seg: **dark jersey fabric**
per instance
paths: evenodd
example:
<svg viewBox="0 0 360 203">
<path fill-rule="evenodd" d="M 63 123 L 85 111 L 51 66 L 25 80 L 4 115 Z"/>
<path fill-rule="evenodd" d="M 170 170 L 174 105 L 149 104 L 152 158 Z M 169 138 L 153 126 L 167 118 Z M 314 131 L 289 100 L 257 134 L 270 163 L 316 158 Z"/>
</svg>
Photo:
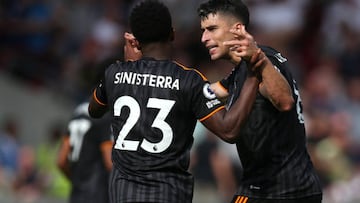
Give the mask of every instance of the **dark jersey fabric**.
<svg viewBox="0 0 360 203">
<path fill-rule="evenodd" d="M 72 188 L 70 199 L 70 203 L 88 203 L 109 202 L 108 193 L 109 172 L 106 170 L 100 149 L 101 144 L 107 142 L 112 141 L 111 129 L 109 123 L 109 118 L 108 116 L 103 119 L 91 119 L 88 115 L 82 114 L 76 114 L 70 121 L 68 125 L 68 134 L 70 138 L 71 153 L 68 157 L 70 161 L 71 178 Z M 87 108 L 85 109 L 87 113 Z"/>
<path fill-rule="evenodd" d="M 306 148 L 306 138 L 302 111 L 301 100 L 296 83 L 288 69 L 286 59 L 281 56 L 279 52 L 269 47 L 261 46 L 261 48 L 272 62 L 275 68 L 286 78 L 292 90 L 295 104 L 291 111 L 285 112 L 280 112 L 273 106 L 269 100 L 264 97 L 258 92 L 253 108 L 245 125 L 242 131 L 240 140 L 236 143 L 239 156 L 243 166 L 243 177 L 240 183 L 238 194 L 256 198 L 285 199 L 299 198 L 318 194 L 322 194 L 318 178 Z M 229 92 L 229 97 L 227 103 L 227 108 L 229 108 L 239 96 L 241 88 L 246 78 L 246 63 L 242 62 L 238 66 L 234 68 L 231 74 L 220 82 Z"/>
<path fill-rule="evenodd" d="M 115 145 L 113 151 L 114 170 L 112 174 L 112 185 L 117 188 L 112 188 L 112 202 L 191 202 L 193 193 L 193 176 L 188 172 L 190 149 L 193 143 L 193 133 L 196 121 L 205 119 L 224 106 L 208 89 L 208 84 L 205 77 L 194 69 L 189 69 L 175 62 L 167 60 L 155 60 L 151 58 L 144 58 L 138 61 L 128 62 L 118 62 L 112 65 L 107 69 L 103 80 L 96 89 L 95 96 L 99 102 L 108 106 L 113 117 L 112 126 L 115 138 Z"/>
</svg>

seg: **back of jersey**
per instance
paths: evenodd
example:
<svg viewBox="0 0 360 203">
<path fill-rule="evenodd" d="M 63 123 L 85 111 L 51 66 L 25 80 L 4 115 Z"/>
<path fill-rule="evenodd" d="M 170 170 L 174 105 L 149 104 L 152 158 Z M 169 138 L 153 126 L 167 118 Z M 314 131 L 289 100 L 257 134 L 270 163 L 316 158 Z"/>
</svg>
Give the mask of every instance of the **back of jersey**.
<svg viewBox="0 0 360 203">
<path fill-rule="evenodd" d="M 106 70 L 105 79 L 105 87 L 107 104 L 113 114 L 112 124 L 115 141 L 113 156 L 114 167 L 128 180 L 136 180 L 136 182 L 150 185 L 155 184 L 172 184 L 169 189 L 176 187 L 177 193 L 184 194 L 178 191 L 187 190 L 185 194 L 192 195 L 192 177 L 188 172 L 190 151 L 193 141 L 193 133 L 197 119 L 202 119 L 223 105 L 216 98 L 204 95 L 205 79 L 197 70 L 187 68 L 175 62 L 167 60 L 157 60 L 150 58 L 144 58 L 138 61 L 113 64 Z M 134 197 L 128 197 L 127 201 L 148 201 L 150 199 Z M 159 185 L 154 194 L 164 193 Z M 188 198 L 174 196 L 173 199 L 177 201 Z M 152 193 L 147 189 L 146 193 Z"/>
<path fill-rule="evenodd" d="M 109 117 L 107 116 L 102 119 L 91 119 L 87 114 L 87 108 L 88 104 L 87 103 L 82 106 L 79 106 L 75 111 L 74 117 L 71 120 L 68 125 L 68 134 L 70 137 L 70 142 L 71 152 L 69 155 L 71 176 L 72 190 L 70 200 L 70 202 L 75 202 L 77 203 L 84 202 L 88 203 L 93 202 L 108 202 L 108 183 L 109 173 L 104 164 L 103 156 L 101 150 L 101 145 L 107 142 L 112 142 L 112 136 L 109 123 Z"/>
</svg>

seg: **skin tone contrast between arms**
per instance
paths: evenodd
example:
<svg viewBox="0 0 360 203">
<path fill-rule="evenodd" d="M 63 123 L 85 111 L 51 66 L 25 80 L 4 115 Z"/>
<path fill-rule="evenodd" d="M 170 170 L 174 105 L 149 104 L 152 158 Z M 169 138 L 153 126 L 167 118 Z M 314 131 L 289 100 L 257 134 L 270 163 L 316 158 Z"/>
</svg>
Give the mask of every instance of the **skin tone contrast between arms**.
<svg viewBox="0 0 360 203">
<path fill-rule="evenodd" d="M 262 52 L 257 49 L 253 49 L 251 50 L 246 50 L 245 53 L 248 57 L 249 69 L 248 68 L 249 73 L 244 85 L 243 91 L 241 92 L 240 99 L 237 100 L 232 109 L 228 111 L 223 108 L 213 114 L 202 122 L 206 127 L 217 135 L 226 142 L 235 142 L 242 126 L 245 123 L 247 116 L 251 110 L 256 94 L 259 83 L 258 75 L 260 75 L 261 67 L 265 64 L 264 62 L 265 58 Z M 124 36 L 126 41 L 124 49 L 128 52 L 125 55 L 126 59 L 136 60 L 143 56 L 152 57 L 158 59 L 163 59 L 170 58 L 169 53 L 171 53 L 171 47 L 166 43 L 150 43 L 141 45 L 141 49 L 133 36 L 126 32 Z M 89 112 L 92 117 L 101 117 L 108 109 L 106 105 L 101 105 L 94 96 L 90 98 Z M 141 50 L 140 53 L 136 50 Z"/>
</svg>

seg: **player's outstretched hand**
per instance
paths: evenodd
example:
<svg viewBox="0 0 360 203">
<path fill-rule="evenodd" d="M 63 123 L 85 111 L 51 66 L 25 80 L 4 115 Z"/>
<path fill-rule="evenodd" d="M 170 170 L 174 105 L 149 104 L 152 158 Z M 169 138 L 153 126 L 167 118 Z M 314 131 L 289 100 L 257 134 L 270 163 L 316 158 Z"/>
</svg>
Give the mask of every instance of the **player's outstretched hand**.
<svg viewBox="0 0 360 203">
<path fill-rule="evenodd" d="M 142 56 L 142 52 L 140 51 L 140 47 L 138 42 L 134 36 L 133 35 L 133 34 L 125 32 L 124 37 L 125 42 L 124 47 L 124 60 L 127 61 L 132 61 L 140 59 Z"/>
<path fill-rule="evenodd" d="M 225 40 L 224 45 L 231 47 L 229 48 L 232 53 L 232 58 L 241 58 L 245 60 L 245 61 L 249 61 L 250 60 L 252 55 L 258 50 L 258 47 L 252 35 L 247 32 L 244 25 L 239 24 L 230 30 L 230 32 L 235 35 L 233 40 L 226 41 Z"/>
</svg>

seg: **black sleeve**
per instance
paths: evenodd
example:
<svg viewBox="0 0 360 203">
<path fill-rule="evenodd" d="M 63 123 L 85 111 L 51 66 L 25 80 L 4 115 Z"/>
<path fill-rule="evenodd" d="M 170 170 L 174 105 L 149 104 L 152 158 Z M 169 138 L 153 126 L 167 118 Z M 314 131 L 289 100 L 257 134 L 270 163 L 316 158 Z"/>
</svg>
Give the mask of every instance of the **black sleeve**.
<svg viewBox="0 0 360 203">
<path fill-rule="evenodd" d="M 108 103 L 106 93 L 105 83 L 105 79 L 104 78 L 100 80 L 96 88 L 95 89 L 94 95 L 98 101 L 99 101 L 104 104 L 107 104 Z"/>
<path fill-rule="evenodd" d="M 288 60 L 278 51 L 270 47 L 262 46 L 261 48 L 277 70 L 284 76 L 290 85 L 290 87 L 293 83 L 293 78 L 288 66 Z"/>
<path fill-rule="evenodd" d="M 228 90 L 229 88 L 229 84 L 232 83 L 230 82 L 234 80 L 234 77 L 235 67 L 230 74 L 226 77 L 219 81 L 222 86 L 226 89 Z"/>
<path fill-rule="evenodd" d="M 192 107 L 192 110 L 197 118 L 201 121 L 201 120 L 205 119 L 220 108 L 223 108 L 224 104 L 218 99 L 217 99 L 215 94 L 210 90 L 209 85 L 210 85 L 207 80 L 206 78 L 203 78 L 199 76 L 199 75 L 195 73 L 193 77 L 191 88 Z"/>
<path fill-rule="evenodd" d="M 107 141 L 111 141 L 112 139 L 111 122 L 109 114 L 107 113 L 104 117 L 99 120 L 98 118 L 96 121 L 94 129 L 96 129 L 96 136 L 99 143 L 101 143 Z"/>
</svg>

